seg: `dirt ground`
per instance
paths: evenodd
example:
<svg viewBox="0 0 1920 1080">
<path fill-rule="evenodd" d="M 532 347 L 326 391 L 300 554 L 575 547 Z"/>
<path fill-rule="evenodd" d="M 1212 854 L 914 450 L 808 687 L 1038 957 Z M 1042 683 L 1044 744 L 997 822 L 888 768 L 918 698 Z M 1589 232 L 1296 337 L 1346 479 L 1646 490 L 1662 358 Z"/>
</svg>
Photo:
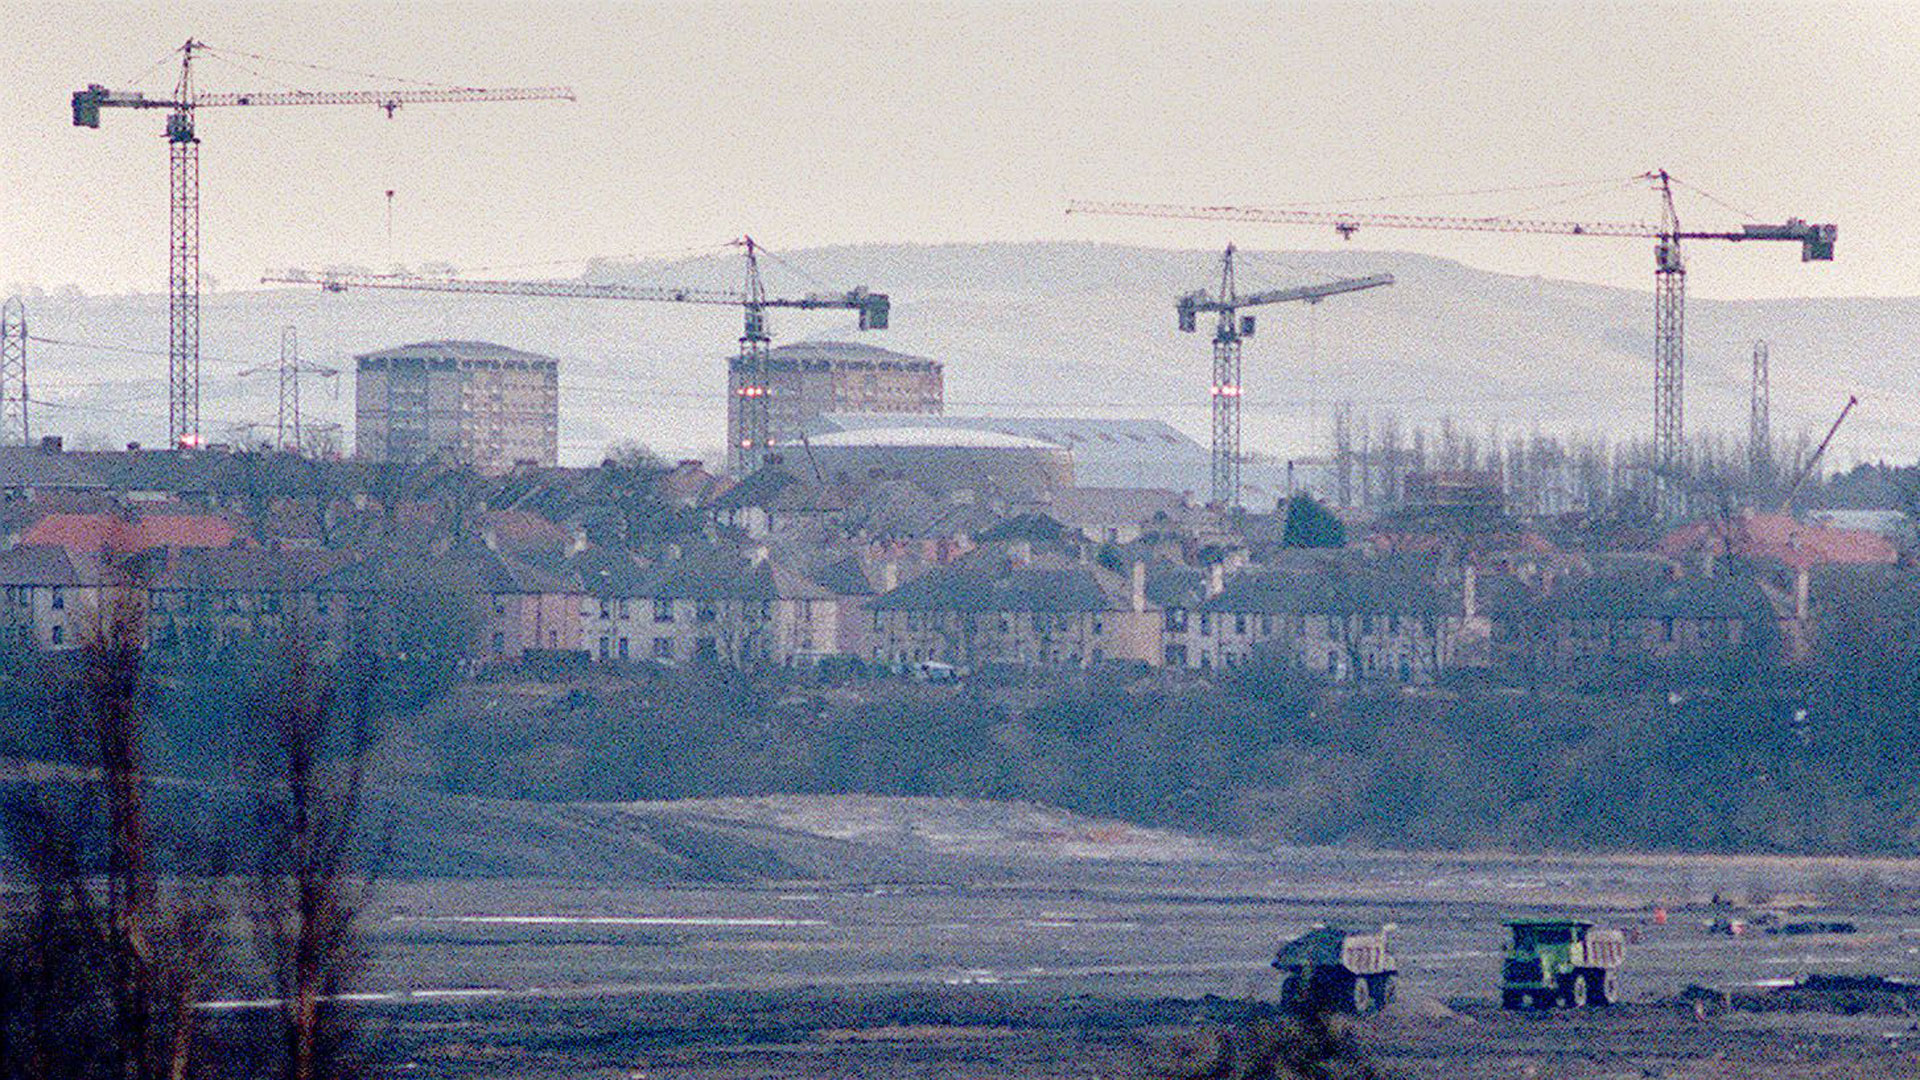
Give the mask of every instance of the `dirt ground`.
<svg viewBox="0 0 1920 1080">
<path fill-rule="evenodd" d="M 1216 1039 L 1274 995 L 1273 944 L 1320 922 L 1392 929 L 1403 985 L 1391 1011 L 1355 1025 L 1357 1045 L 1389 1074 L 1414 1078 L 1885 1078 L 1920 1076 L 1920 1027 L 1910 998 L 1771 1009 L 1700 1007 L 1680 998 L 1692 986 L 1767 1003 L 1775 987 L 1811 973 L 1920 977 L 1920 911 L 1811 907 L 1820 882 L 1856 876 L 1901 886 L 1920 879 L 1913 864 L 1649 857 L 1567 859 L 1286 852 L 1181 862 L 1105 861 L 941 868 L 939 879 L 645 887 L 565 881 L 415 881 L 390 883 L 373 921 L 375 952 L 365 1003 L 383 1070 L 400 1075 L 518 1078 L 882 1077 L 997 1078 L 1173 1075 L 1194 1068 L 1193 1040 Z M 1631 933 L 1623 1004 L 1606 1010 L 1518 1014 L 1498 1009 L 1496 981 L 1506 916 L 1575 914 Z M 1712 905 L 1714 894 L 1741 904 L 1750 895 L 1776 910 L 1855 922 L 1855 934 L 1729 936 L 1708 931 L 1711 920 L 1760 910 Z M 1232 1060 L 1207 1061 L 1210 1075 L 1235 1076 Z"/>
</svg>

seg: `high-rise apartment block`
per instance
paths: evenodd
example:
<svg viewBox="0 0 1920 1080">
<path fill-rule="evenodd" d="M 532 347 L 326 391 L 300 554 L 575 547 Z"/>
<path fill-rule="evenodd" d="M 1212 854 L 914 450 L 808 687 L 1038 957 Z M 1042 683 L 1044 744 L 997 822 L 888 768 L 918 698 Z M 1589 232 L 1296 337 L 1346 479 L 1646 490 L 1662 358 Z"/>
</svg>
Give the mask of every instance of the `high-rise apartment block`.
<svg viewBox="0 0 1920 1080">
<path fill-rule="evenodd" d="M 834 342 L 788 344 L 770 350 L 767 356 L 768 441 L 776 449 L 796 443 L 805 427 L 817 417 L 831 413 L 887 413 L 937 415 L 943 411 L 943 367 L 939 361 L 860 344 Z M 750 433 L 744 388 L 760 385 L 754 372 L 745 369 L 745 361 L 737 357 L 730 363 L 728 390 L 729 472 L 742 471 L 742 444 Z"/>
<path fill-rule="evenodd" d="M 550 466 L 557 464 L 558 434 L 557 360 L 485 342 L 443 340 L 416 343 L 356 357 L 356 452 L 369 461 L 416 462 L 438 459 L 468 464 L 482 473 L 501 474 L 522 463 Z"/>
</svg>

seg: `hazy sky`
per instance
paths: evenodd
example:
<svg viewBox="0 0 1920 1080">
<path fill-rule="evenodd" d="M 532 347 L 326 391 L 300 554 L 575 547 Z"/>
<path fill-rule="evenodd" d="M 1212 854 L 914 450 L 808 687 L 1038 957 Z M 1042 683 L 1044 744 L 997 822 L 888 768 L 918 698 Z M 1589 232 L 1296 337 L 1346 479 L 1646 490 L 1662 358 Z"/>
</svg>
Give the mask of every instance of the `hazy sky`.
<svg viewBox="0 0 1920 1080">
<path fill-rule="evenodd" d="M 1378 195 L 1619 180 L 1659 166 L 1763 220 L 1797 216 L 1841 225 L 1838 261 L 1803 267 L 1792 245 L 1694 245 L 1690 286 L 1701 296 L 1920 295 L 1911 193 L 1920 170 L 1920 16 L 1913 7 L 1504 4 L 698 4 L 579 3 L 95 5 L 0 0 L 13 49 L 0 73 L 0 284 L 80 285 L 89 291 L 164 290 L 167 180 L 161 113 L 109 110 L 98 132 L 69 126 L 68 94 L 88 82 L 166 92 L 174 65 L 156 62 L 191 34 L 229 53 L 204 65 L 204 90 L 364 88 L 368 80 L 255 57 L 458 85 L 571 84 L 579 103 L 408 107 L 392 122 L 372 108 L 219 109 L 202 112 L 205 272 L 227 289 L 253 282 L 267 266 L 441 261 L 522 276 L 572 272 L 558 260 L 707 247 L 747 230 L 777 249 L 856 241 L 1090 239 L 1178 246 L 1333 247 L 1340 241 L 1318 229 L 1064 217 L 1068 196 L 1196 202 L 1309 203 L 1498 214 L 1552 201 L 1575 189 L 1360 205 Z M 1644 242 L 1371 231 L 1354 244 L 1442 253 L 1497 270 L 1647 287 L 1652 257 Z M 1544 208 L 1539 215 L 1641 220 L 1655 213 L 1648 193 L 1621 186 L 1609 197 Z M 1731 226 L 1739 215 L 1689 195 L 1691 220 Z M 391 245 L 384 207 L 395 190 Z"/>
</svg>

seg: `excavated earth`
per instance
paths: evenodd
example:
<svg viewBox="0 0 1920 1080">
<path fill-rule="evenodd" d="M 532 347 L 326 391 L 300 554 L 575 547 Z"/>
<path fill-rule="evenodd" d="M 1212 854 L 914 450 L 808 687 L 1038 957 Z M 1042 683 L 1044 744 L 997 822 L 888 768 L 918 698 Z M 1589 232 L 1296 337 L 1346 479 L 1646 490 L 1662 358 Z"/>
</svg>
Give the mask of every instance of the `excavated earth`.
<svg viewBox="0 0 1920 1080">
<path fill-rule="evenodd" d="M 1920 998 L 1872 977 L 1920 978 L 1920 906 L 1920 862 L 1640 856 L 1446 855 L 1235 847 L 1022 805 L 979 801 L 785 797 L 616 806 L 422 805 L 432 833 L 399 829 L 396 867 L 369 919 L 374 954 L 361 1001 L 378 1064 L 395 1075 L 519 1078 L 888 1077 L 1291 1076 L 1501 1078 L 1920 1077 Z M 1273 1024 L 1273 945 L 1320 922 L 1391 930 L 1403 980 L 1393 1008 L 1332 1033 L 1338 1052 L 1315 1072 L 1288 1071 L 1292 1046 Z M 1507 1013 L 1496 1006 L 1504 917 L 1574 914 L 1630 933 L 1622 1005 L 1579 1012 Z M 1790 917 L 1854 923 L 1855 934 L 1728 935 L 1708 929 L 1731 913 L 1762 922 L 1749 896 Z M 215 1009 L 237 1019 L 261 1009 L 244 991 Z M 1790 988 L 1808 975 L 1841 976 L 1832 992 Z"/>
</svg>

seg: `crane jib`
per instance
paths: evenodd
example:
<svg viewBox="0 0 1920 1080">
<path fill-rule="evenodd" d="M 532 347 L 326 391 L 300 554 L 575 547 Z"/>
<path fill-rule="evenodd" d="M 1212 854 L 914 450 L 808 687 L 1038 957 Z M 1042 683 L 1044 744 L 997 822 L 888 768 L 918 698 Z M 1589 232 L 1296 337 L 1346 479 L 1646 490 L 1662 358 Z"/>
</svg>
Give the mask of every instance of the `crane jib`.
<svg viewBox="0 0 1920 1080">
<path fill-rule="evenodd" d="M 347 274 L 290 270 L 262 277 L 262 283 L 316 285 L 328 291 L 341 292 L 356 288 L 511 296 L 642 301 L 813 310 L 852 310 L 858 313 L 860 330 L 887 330 L 890 322 L 890 296 L 860 288 L 845 293 L 789 298 L 768 298 L 752 301 L 742 292 L 666 287 L 649 288 L 579 282 L 440 279 L 387 275 Z"/>
</svg>

